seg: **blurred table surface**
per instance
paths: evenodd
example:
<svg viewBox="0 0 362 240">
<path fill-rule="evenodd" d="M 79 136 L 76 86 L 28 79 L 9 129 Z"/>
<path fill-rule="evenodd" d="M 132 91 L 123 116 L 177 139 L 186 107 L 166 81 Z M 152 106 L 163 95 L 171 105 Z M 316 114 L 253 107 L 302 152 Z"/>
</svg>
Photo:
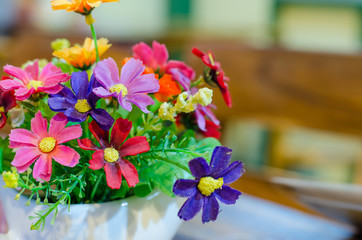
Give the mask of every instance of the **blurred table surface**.
<svg viewBox="0 0 362 240">
<path fill-rule="evenodd" d="M 221 211 L 216 222 L 202 224 L 200 214 L 194 219 L 188 222 L 184 222 L 173 240 L 211 240 L 215 239 L 232 240 L 295 240 L 330 240 L 353 239 L 361 239 L 355 236 L 356 230 L 353 226 L 333 221 L 315 213 L 294 200 L 292 196 L 268 182 L 264 182 L 252 177 L 240 178 L 243 179 L 232 186 L 241 189 L 244 193 L 235 205 L 227 205 L 221 204 Z M 245 192 L 252 193 L 261 192 L 266 195 L 259 195 L 260 197 L 256 197 L 249 194 L 245 194 Z M 241 188 L 242 183 L 249 185 L 249 188 Z M 270 199 L 274 201 L 265 200 Z"/>
</svg>

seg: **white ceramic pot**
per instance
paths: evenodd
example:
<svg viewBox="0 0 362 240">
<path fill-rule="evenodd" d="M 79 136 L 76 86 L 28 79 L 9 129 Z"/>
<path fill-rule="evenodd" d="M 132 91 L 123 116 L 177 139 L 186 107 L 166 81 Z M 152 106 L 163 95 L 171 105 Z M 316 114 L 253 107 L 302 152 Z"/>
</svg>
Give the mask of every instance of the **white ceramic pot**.
<svg viewBox="0 0 362 240">
<path fill-rule="evenodd" d="M 60 207 L 54 226 L 50 224 L 52 215 L 48 216 L 44 231 L 29 231 L 31 223 L 28 216 L 34 216 L 34 212 L 45 207 L 36 205 L 34 200 L 28 208 L 25 204 L 28 198 L 22 197 L 17 201 L 13 199 L 16 193 L 13 189 L 6 189 L 2 188 L 3 182 L 1 178 L 0 183 L 0 198 L 8 225 L 9 229 L 7 234 L 0 234 L 0 240 L 36 240 L 51 240 L 55 239 L 68 240 L 80 240 L 85 239 L 90 240 L 109 239 L 113 240 L 120 239 L 128 240 L 133 239 L 148 240 L 155 239 L 159 240 L 166 239 L 171 239 L 175 234 L 181 222 L 176 215 L 181 204 L 174 198 L 170 198 L 161 193 L 156 192 L 145 198 L 132 197 L 128 199 L 98 204 L 79 204 L 71 205 L 69 214 L 67 207 L 63 206 Z"/>
</svg>

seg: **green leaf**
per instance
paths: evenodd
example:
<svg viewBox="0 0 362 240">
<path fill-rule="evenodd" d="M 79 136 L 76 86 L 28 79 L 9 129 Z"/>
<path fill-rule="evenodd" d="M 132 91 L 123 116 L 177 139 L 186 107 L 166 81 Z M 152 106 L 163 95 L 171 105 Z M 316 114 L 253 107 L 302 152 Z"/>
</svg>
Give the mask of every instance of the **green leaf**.
<svg viewBox="0 0 362 240">
<path fill-rule="evenodd" d="M 39 101 L 39 109 L 41 112 L 43 116 L 44 117 L 48 119 L 49 119 L 53 118 L 56 114 L 56 112 L 53 112 L 48 105 L 47 100 L 43 100 Z"/>
<path fill-rule="evenodd" d="M 126 181 L 122 181 L 121 188 L 116 190 L 112 190 L 111 193 L 110 199 L 112 200 L 121 199 L 125 198 L 129 190 L 129 187 Z"/>
<path fill-rule="evenodd" d="M 152 189 L 151 185 L 148 180 L 147 182 L 139 183 L 135 186 L 134 191 L 135 195 L 139 197 L 144 197 L 150 194 L 153 189 Z"/>
</svg>

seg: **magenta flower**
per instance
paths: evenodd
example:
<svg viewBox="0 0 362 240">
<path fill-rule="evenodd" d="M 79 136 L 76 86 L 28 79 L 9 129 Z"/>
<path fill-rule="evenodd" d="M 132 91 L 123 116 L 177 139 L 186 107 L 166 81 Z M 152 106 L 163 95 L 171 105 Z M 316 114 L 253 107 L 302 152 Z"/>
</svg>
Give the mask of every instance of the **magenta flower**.
<svg viewBox="0 0 362 240">
<path fill-rule="evenodd" d="M 0 82 L 0 86 L 4 91 L 11 90 L 15 90 L 15 94 L 16 100 L 22 101 L 28 98 L 35 93 L 42 92 L 51 94 L 55 94 L 62 90 L 63 87 L 58 83 L 60 83 L 68 81 L 70 77 L 69 75 L 62 72 L 60 68 L 57 67 L 50 63 L 47 64 L 39 74 L 39 69 L 38 62 L 37 60 L 31 65 L 27 66 L 24 70 L 19 68 L 9 65 L 4 66 L 4 72 L 14 77 L 13 79 L 4 80 Z"/>
<path fill-rule="evenodd" d="M 128 111 L 132 110 L 132 103 L 138 106 L 144 113 L 150 113 L 146 107 L 154 104 L 154 100 L 145 93 L 153 93 L 158 92 L 160 86 L 154 74 L 142 74 L 145 68 L 140 60 L 131 59 L 125 63 L 121 70 L 121 75 L 119 75 L 119 71 L 115 62 L 111 57 L 98 63 L 94 70 L 95 77 L 102 86 L 92 90 L 97 96 L 105 98 L 106 97 L 116 97 L 123 108 Z"/>
<path fill-rule="evenodd" d="M 48 123 L 46 119 L 42 117 L 40 110 L 31 121 L 31 131 L 24 129 L 16 129 L 12 130 L 9 136 L 10 143 L 9 148 L 18 148 L 14 159 L 11 164 L 21 173 L 27 170 L 34 161 L 35 163 L 33 170 L 33 177 L 38 180 L 49 181 L 51 177 L 52 169 L 52 159 L 65 166 L 72 167 L 79 163 L 80 156 L 74 149 L 60 144 L 79 138 L 83 134 L 80 125 L 65 127 L 68 123 L 67 118 L 63 113 L 59 113 L 50 120 L 49 132 L 48 129 Z"/>
<path fill-rule="evenodd" d="M 169 56 L 168 51 L 165 45 L 161 44 L 156 41 L 153 41 L 152 48 L 143 42 L 140 43 L 133 46 L 134 58 L 142 60 L 143 64 L 151 68 L 155 71 L 157 71 L 162 75 L 165 73 L 173 75 L 170 69 L 177 69 L 181 71 L 184 75 L 190 79 L 194 79 L 195 75 L 194 70 L 183 62 L 175 60 L 168 61 Z"/>
</svg>

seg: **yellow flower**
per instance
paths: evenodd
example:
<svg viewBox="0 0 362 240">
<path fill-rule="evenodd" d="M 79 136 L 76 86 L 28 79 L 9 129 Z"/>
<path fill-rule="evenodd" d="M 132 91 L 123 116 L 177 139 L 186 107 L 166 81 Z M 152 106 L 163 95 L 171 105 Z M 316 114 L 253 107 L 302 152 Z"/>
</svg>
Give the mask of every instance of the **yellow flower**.
<svg viewBox="0 0 362 240">
<path fill-rule="evenodd" d="M 207 106 L 212 103 L 213 90 L 205 87 L 201 89 L 194 95 L 193 99 L 192 99 L 195 104 L 199 104 L 203 106 Z"/>
<path fill-rule="evenodd" d="M 102 3 L 111 2 L 117 2 L 120 0 L 53 0 L 52 2 L 51 0 L 52 9 L 55 10 L 65 10 L 69 12 L 73 11 L 81 14 L 86 15 L 90 14 L 93 9 L 97 7 Z"/>
<path fill-rule="evenodd" d="M 68 63 L 79 69 L 83 70 L 87 70 L 96 60 L 96 53 L 95 49 L 94 42 L 91 38 L 86 38 L 84 42 L 83 46 L 76 45 L 70 48 L 64 48 L 53 52 L 54 56 L 65 60 Z M 99 56 L 103 55 L 112 44 L 108 44 L 108 39 L 102 38 L 98 40 L 97 39 Z"/>
<path fill-rule="evenodd" d="M 182 92 L 184 93 L 179 94 L 175 105 L 175 109 L 177 112 L 181 112 L 188 113 L 193 112 L 196 108 L 195 104 L 194 103 L 193 96 L 191 95 L 189 96 L 187 92 Z"/>
<path fill-rule="evenodd" d="M 175 121 L 176 113 L 175 108 L 169 103 L 165 102 L 163 103 L 162 103 L 159 109 L 159 115 L 158 115 L 160 119 L 164 120 Z"/>
<path fill-rule="evenodd" d="M 4 188 L 8 187 L 9 188 L 17 188 L 18 186 L 18 182 L 19 176 L 15 169 L 11 172 L 4 172 L 2 173 L 3 179 L 6 185 L 5 184 Z"/>
</svg>

